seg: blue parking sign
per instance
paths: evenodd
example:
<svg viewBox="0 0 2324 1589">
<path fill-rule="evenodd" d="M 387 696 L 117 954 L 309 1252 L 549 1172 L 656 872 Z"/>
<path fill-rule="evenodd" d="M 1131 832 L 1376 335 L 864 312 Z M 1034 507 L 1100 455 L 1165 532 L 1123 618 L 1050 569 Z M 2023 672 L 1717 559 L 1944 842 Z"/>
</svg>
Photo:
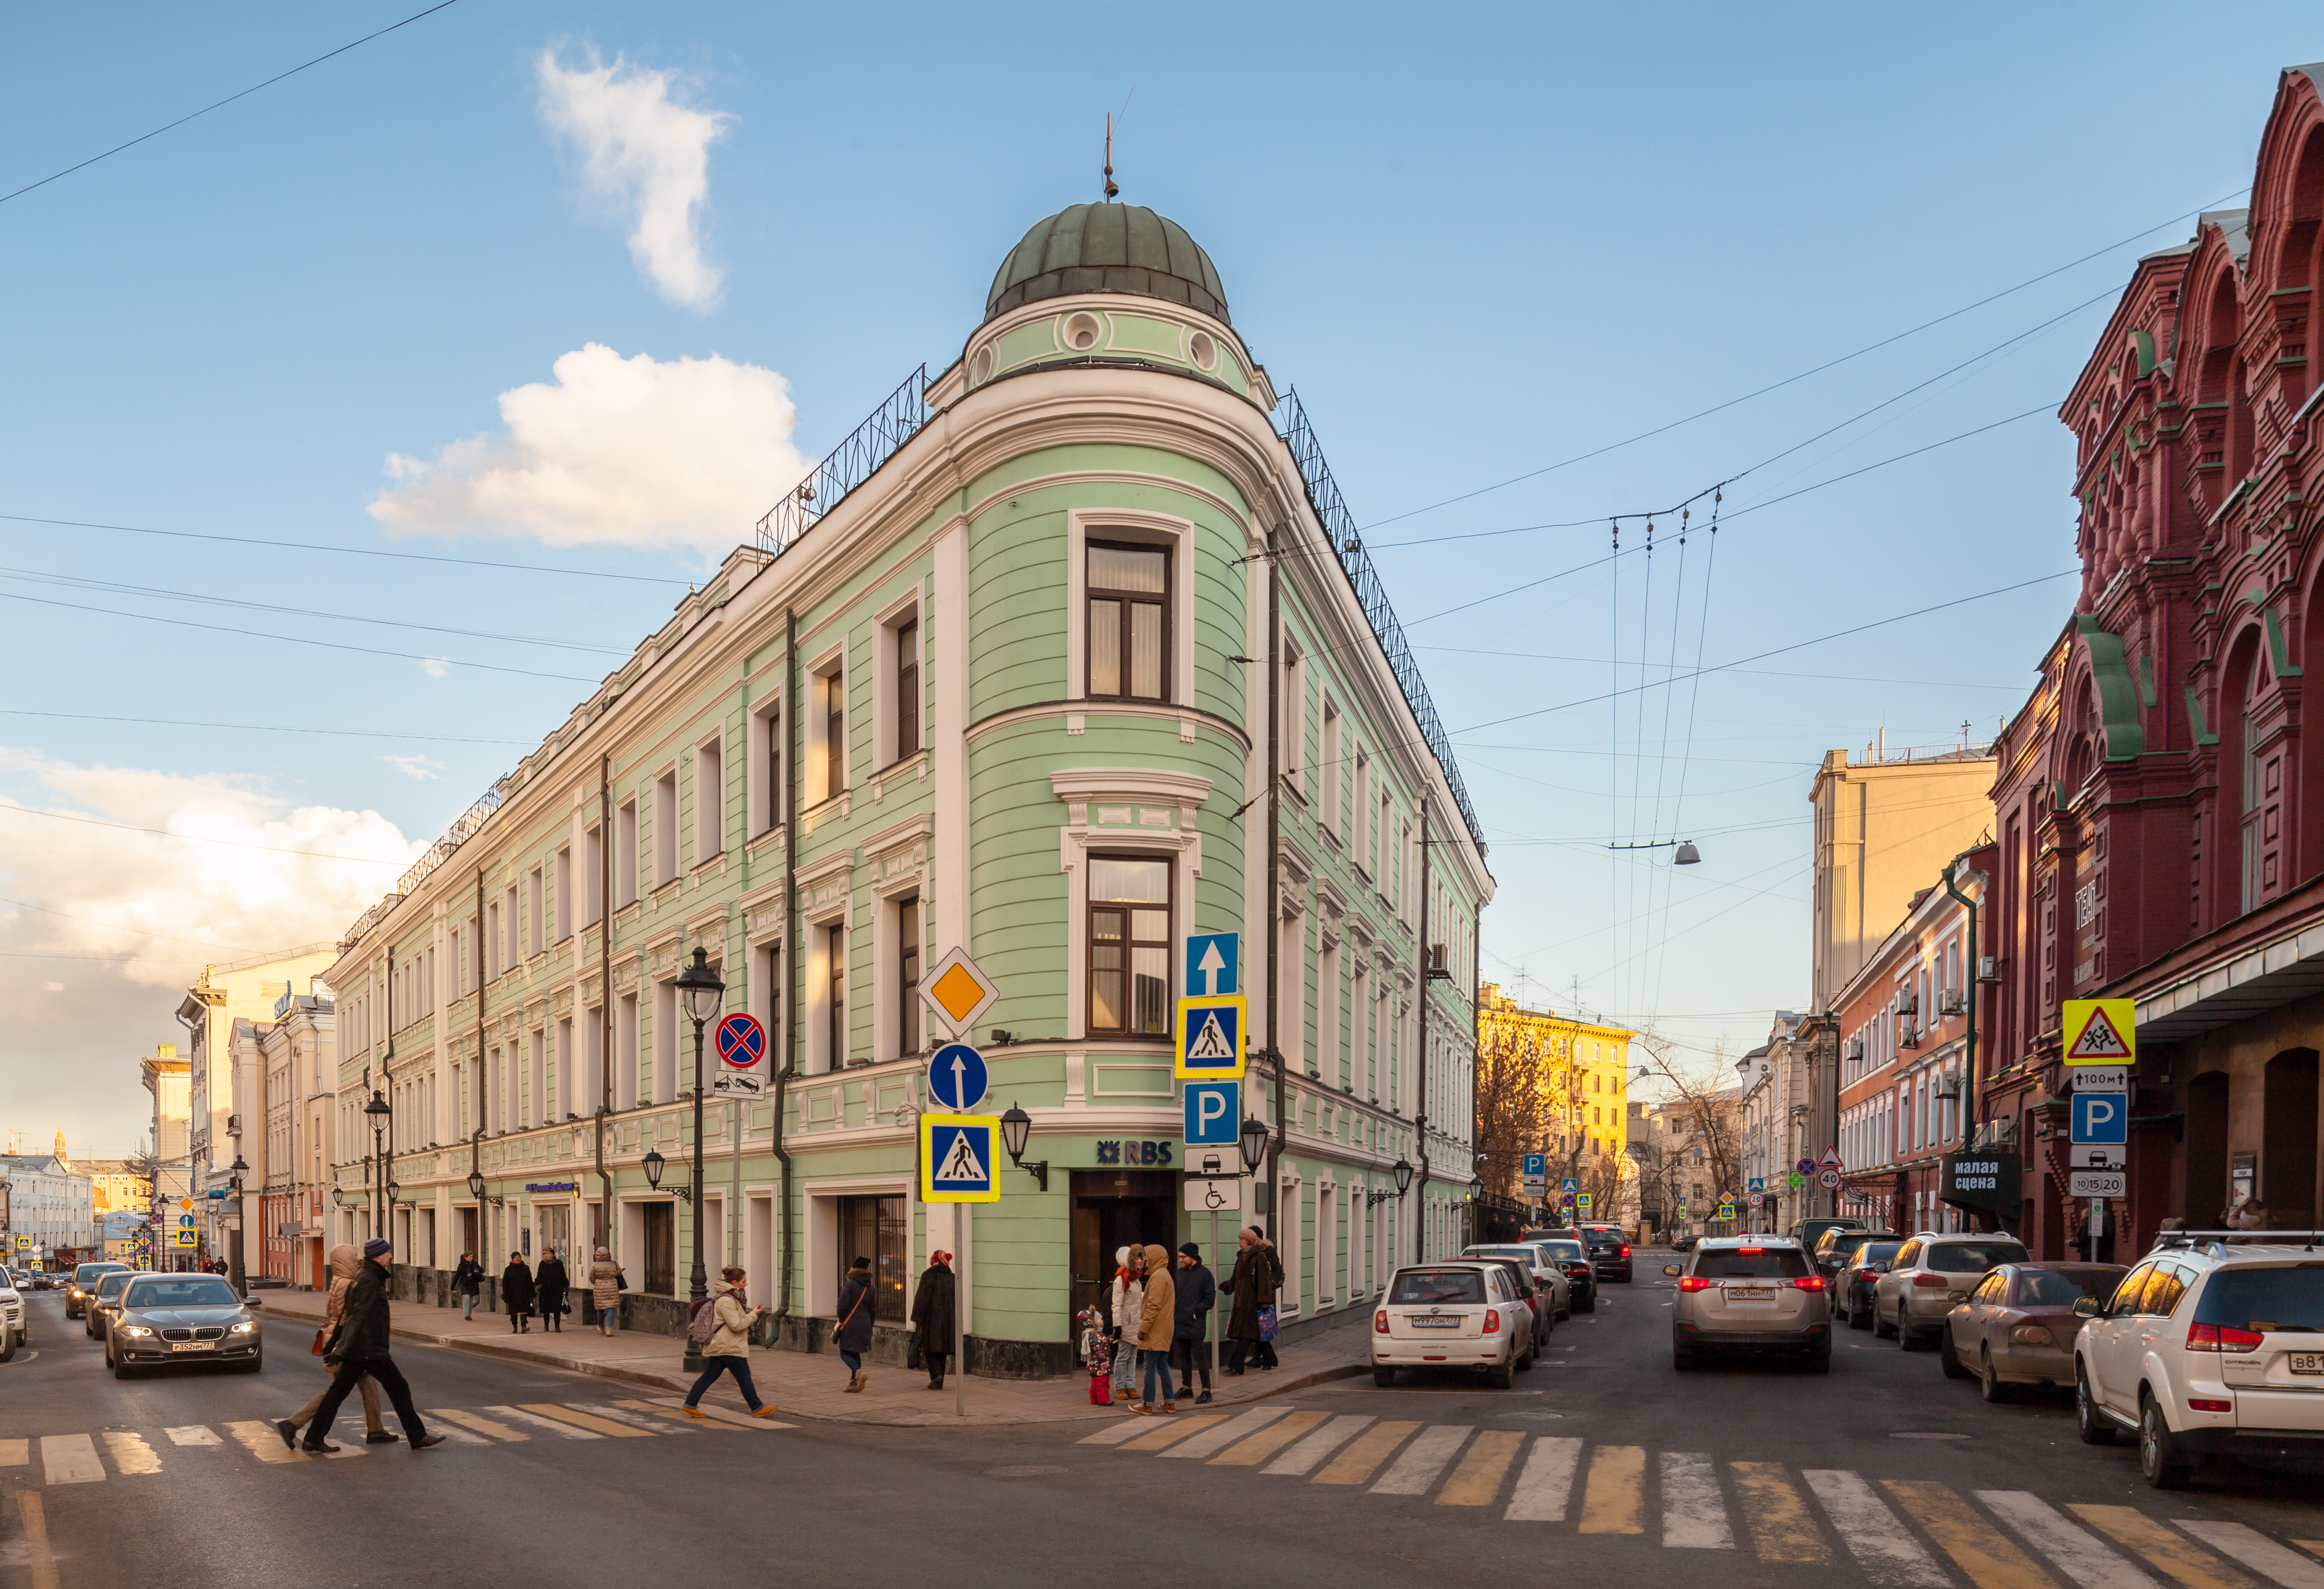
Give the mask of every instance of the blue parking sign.
<svg viewBox="0 0 2324 1589">
<path fill-rule="evenodd" d="M 1185 1117 L 1184 1140 L 1188 1146 L 1232 1146 L 1238 1143 L 1240 1125 L 1240 1085 L 1239 1080 L 1188 1082 L 1183 1089 Z"/>
<path fill-rule="evenodd" d="M 1529 1152 L 1523 1155 L 1522 1176 L 1527 1179 L 1545 1178 L 1546 1154 L 1539 1152 Z"/>
<path fill-rule="evenodd" d="M 2071 1143 L 2127 1144 L 2127 1093 L 2076 1093 L 2071 1095 Z"/>
</svg>

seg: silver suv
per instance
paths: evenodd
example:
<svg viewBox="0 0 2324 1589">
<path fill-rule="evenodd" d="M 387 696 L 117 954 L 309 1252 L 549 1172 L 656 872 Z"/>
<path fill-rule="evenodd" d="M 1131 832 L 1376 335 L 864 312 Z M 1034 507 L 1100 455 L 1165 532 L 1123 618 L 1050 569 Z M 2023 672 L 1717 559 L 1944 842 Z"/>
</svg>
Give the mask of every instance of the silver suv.
<svg viewBox="0 0 2324 1589">
<path fill-rule="evenodd" d="M 1826 1282 L 1814 1270 L 1800 1243 L 1784 1236 L 1758 1235 L 1704 1239 L 1694 1245 L 1685 1264 L 1665 1266 L 1664 1274 L 1678 1278 L 1673 1308 L 1674 1365 L 1680 1371 L 1693 1369 L 1704 1355 L 1728 1352 L 1777 1353 L 1798 1356 L 1812 1372 L 1829 1372 L 1831 1348 L 1831 1314 Z"/>
<path fill-rule="evenodd" d="M 2324 1253 L 2310 1233 L 2235 1233 L 2232 1245 L 2226 1232 L 2172 1236 L 2133 1269 L 2103 1305 L 2085 1297 L 2073 1309 L 2085 1319 L 2074 1341 L 2078 1423 L 2084 1442 L 2108 1445 L 2118 1431 L 2136 1431 L 2141 1474 L 2156 1488 L 2181 1488 L 2204 1457 L 2216 1454 L 2312 1460 L 2324 1442 Z"/>
<path fill-rule="evenodd" d="M 2029 1252 L 2018 1239 L 2004 1234 L 1923 1232 L 1909 1239 L 1872 1288 L 1872 1323 L 1876 1337 L 1895 1337 L 1904 1350 L 1917 1350 L 1934 1343 L 1945 1329 L 1950 1312 L 1964 1301 L 1980 1277 L 2000 1264 L 2031 1262 Z"/>
</svg>

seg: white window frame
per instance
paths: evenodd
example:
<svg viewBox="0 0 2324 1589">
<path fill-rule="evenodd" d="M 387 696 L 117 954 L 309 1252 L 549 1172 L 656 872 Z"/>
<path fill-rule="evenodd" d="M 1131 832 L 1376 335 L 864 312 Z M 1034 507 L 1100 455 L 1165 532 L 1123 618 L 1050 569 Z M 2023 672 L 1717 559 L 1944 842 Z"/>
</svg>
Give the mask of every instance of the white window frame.
<svg viewBox="0 0 2324 1589">
<path fill-rule="evenodd" d="M 1090 852 L 1140 852 L 1174 862 L 1170 962 L 1175 987 L 1202 864 L 1201 837 L 1196 828 L 1196 813 L 1212 790 L 1211 781 L 1193 775 L 1147 768 L 1087 768 L 1051 774 L 1052 792 L 1067 805 L 1067 821 L 1059 828 L 1060 868 L 1068 877 L 1067 919 L 1066 1039 L 1087 1041 L 1089 947 L 1088 863 Z M 1176 807 L 1176 827 L 1167 829 L 1094 827 L 1089 819 L 1093 806 Z M 1148 1042 L 1157 1039 L 1108 1038 L 1105 1041 Z"/>
<path fill-rule="evenodd" d="M 745 780 L 750 798 L 749 825 L 752 836 L 760 836 L 780 827 L 784 813 L 783 755 L 788 747 L 781 743 L 783 700 L 779 693 L 748 715 L 749 771 Z"/>
<path fill-rule="evenodd" d="M 614 827 L 614 908 L 618 910 L 634 903 L 638 898 L 641 869 L 639 809 L 639 799 L 634 793 L 616 805 Z"/>
<path fill-rule="evenodd" d="M 879 645 L 875 669 L 874 747 L 872 761 L 876 773 L 929 750 L 926 625 L 921 620 L 922 596 L 918 583 L 875 614 Z M 918 681 L 918 745 L 908 755 L 893 754 L 899 719 L 899 667 L 897 650 L 898 632 L 908 624 L 914 627 L 914 658 Z"/>
<path fill-rule="evenodd" d="M 724 728 L 704 736 L 693 749 L 693 864 L 696 869 L 724 855 L 726 846 L 726 761 Z"/>
<path fill-rule="evenodd" d="M 1087 701 L 1088 611 L 1087 552 L 1089 540 L 1157 547 L 1169 553 L 1169 614 L 1171 664 L 1166 699 L 1159 703 L 1120 701 L 1106 697 L 1102 707 L 1170 710 L 1192 705 L 1194 697 L 1195 656 L 1193 589 L 1194 525 L 1191 520 L 1146 511 L 1120 509 L 1100 511 L 1075 508 L 1067 510 L 1066 577 L 1067 630 L 1065 700 Z M 1193 719 L 1181 721 L 1181 739 L 1192 739 Z"/>
<path fill-rule="evenodd" d="M 830 772 L 828 747 L 829 701 L 827 691 L 834 678 L 840 682 L 844 737 L 852 742 L 856 723 L 854 695 L 845 641 L 842 641 L 815 659 L 805 670 L 808 711 L 805 751 L 807 774 L 805 804 L 813 808 L 852 790 L 852 760 L 847 744 L 839 747 L 840 779 L 835 788 Z"/>
<path fill-rule="evenodd" d="M 554 942 L 562 943 L 570 938 L 574 931 L 573 889 L 573 860 L 571 845 L 558 846 L 555 854 Z"/>
<path fill-rule="evenodd" d="M 1327 689 L 1323 696 L 1321 711 L 1320 747 L 1315 770 L 1321 798 L 1317 822 L 1325 834 L 1335 839 L 1341 836 L 1342 798 L 1342 748 L 1345 740 L 1344 714 Z"/>
<path fill-rule="evenodd" d="M 653 805 L 651 841 L 653 856 L 652 889 L 658 891 L 679 876 L 678 771 L 674 762 L 655 774 L 651 781 Z"/>
</svg>

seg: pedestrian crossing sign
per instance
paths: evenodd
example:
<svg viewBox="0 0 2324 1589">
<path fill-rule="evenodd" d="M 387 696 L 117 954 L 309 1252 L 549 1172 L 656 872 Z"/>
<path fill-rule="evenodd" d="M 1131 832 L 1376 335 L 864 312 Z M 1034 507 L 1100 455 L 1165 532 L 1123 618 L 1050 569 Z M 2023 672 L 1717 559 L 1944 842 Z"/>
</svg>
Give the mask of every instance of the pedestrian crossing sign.
<svg viewBox="0 0 2324 1589">
<path fill-rule="evenodd" d="M 1179 1079 L 1240 1079 L 1246 1069 L 1247 1001 L 1243 995 L 1189 995 L 1179 999 L 1174 1074 Z"/>
<path fill-rule="evenodd" d="M 930 1113 L 919 1116 L 923 1201 L 930 1204 L 997 1202 L 1001 1196 L 997 1180 L 995 1117 L 987 1115 Z"/>
<path fill-rule="evenodd" d="M 2135 1001 L 2128 999 L 2063 1001 L 2064 1063 L 2070 1066 L 2090 1065 L 2122 1066 L 2135 1062 Z"/>
</svg>

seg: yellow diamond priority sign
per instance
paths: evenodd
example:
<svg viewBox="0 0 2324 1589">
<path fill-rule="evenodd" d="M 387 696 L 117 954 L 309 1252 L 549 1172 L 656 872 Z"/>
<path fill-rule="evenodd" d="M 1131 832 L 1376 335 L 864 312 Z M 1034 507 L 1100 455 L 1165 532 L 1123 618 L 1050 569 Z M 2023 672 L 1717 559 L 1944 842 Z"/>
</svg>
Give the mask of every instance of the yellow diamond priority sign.
<svg viewBox="0 0 2324 1589">
<path fill-rule="evenodd" d="M 919 981 L 918 989 L 921 997 L 955 1035 L 966 1035 L 998 999 L 998 986 L 978 967 L 963 948 L 955 947 Z"/>
<path fill-rule="evenodd" d="M 2070 1066 L 2124 1066 L 2135 1061 L 2135 1001 L 2125 998 L 2100 1000 L 2066 1000 L 2063 1004 L 2064 1063 Z"/>
</svg>

